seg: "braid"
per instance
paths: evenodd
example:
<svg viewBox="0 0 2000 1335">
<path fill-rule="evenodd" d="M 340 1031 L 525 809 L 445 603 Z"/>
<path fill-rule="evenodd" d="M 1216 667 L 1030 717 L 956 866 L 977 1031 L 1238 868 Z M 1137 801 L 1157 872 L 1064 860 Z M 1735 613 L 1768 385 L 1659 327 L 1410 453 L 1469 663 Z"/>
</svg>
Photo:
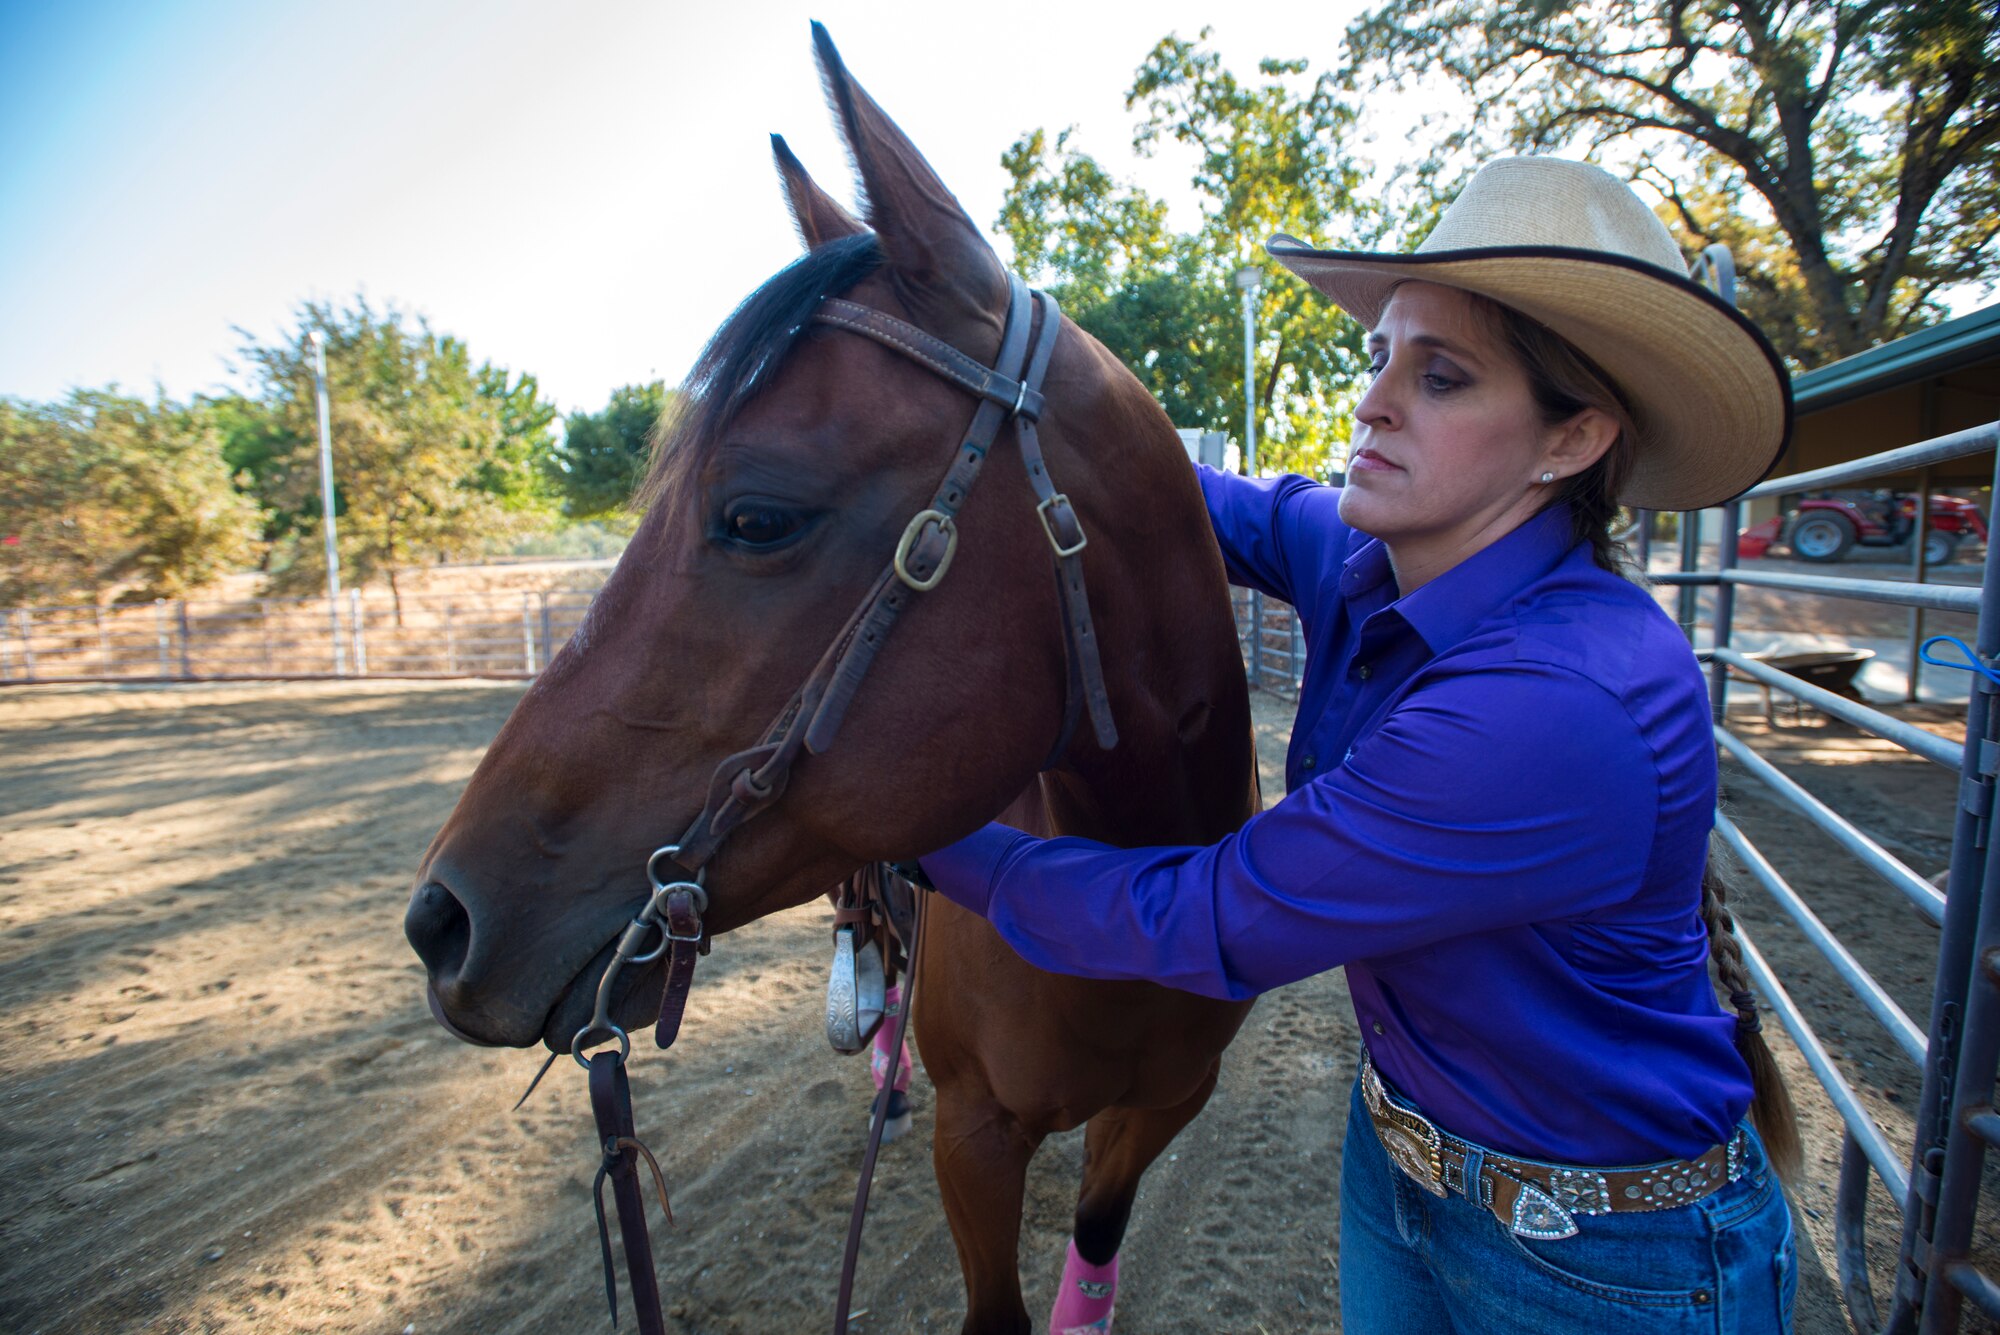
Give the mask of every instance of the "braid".
<svg viewBox="0 0 2000 1335">
<path fill-rule="evenodd" d="M 1727 907 L 1727 886 L 1712 860 L 1704 875 L 1700 912 L 1709 940 L 1711 962 L 1737 1016 L 1738 1029 L 1747 1032 L 1761 1032 L 1761 1013 L 1753 989 L 1753 983 L 1736 936 L 1733 916 Z"/>
<path fill-rule="evenodd" d="M 1711 963 L 1736 1015 L 1735 1046 L 1749 1068 L 1753 1083 L 1751 1118 L 1780 1177 L 1795 1182 L 1802 1171 L 1802 1151 L 1796 1123 L 1796 1113 L 1787 1086 L 1762 1033 L 1761 1013 L 1727 902 L 1733 876 L 1725 846 L 1718 835 L 1711 835 L 1709 854 L 1703 877 L 1700 915 L 1708 934 Z"/>
</svg>

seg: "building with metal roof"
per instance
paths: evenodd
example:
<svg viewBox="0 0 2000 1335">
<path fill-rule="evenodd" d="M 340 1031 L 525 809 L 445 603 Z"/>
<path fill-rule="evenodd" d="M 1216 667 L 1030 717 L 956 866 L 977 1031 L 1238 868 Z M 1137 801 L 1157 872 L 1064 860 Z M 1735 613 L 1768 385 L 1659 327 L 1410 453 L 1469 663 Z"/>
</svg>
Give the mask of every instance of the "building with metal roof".
<svg viewBox="0 0 2000 1335">
<path fill-rule="evenodd" d="M 1794 440 L 1773 470 L 1774 477 L 1812 470 L 2000 419 L 2000 303 L 1923 330 L 1794 378 L 1796 411 Z M 1929 480 L 1931 487 L 1958 490 L 1989 486 L 1994 472 L 1991 453 L 1936 466 Z M 1913 473 L 1877 479 L 1875 486 L 1916 491 L 1925 479 Z M 1775 511 L 1766 501 L 1758 518 Z"/>
</svg>

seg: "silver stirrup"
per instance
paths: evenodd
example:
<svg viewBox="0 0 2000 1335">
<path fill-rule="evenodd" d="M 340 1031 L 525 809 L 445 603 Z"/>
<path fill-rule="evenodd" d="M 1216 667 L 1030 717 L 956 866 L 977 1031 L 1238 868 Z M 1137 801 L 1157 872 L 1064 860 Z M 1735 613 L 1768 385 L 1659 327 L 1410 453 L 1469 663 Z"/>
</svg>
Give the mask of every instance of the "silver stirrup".
<svg viewBox="0 0 2000 1335">
<path fill-rule="evenodd" d="M 835 931 L 835 948 L 827 992 L 826 1025 L 827 1040 L 835 1051 L 846 1055 L 858 1052 L 868 1043 L 885 1018 L 886 983 L 880 951 L 856 947 L 854 927 L 844 926 Z"/>
</svg>

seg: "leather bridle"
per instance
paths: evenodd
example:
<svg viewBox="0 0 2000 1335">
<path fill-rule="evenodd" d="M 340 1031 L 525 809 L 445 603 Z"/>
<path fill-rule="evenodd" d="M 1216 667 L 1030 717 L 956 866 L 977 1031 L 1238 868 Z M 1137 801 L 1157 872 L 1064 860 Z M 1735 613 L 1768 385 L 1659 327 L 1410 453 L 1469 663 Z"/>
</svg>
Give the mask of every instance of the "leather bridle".
<svg viewBox="0 0 2000 1335">
<path fill-rule="evenodd" d="M 655 1042 L 666 1049 L 677 1037 L 698 958 L 711 944 L 701 922 L 708 906 L 705 869 L 729 834 L 780 799 L 801 752 L 826 752 L 886 638 L 911 600 L 942 582 L 958 548 L 957 518 L 1003 426 L 1012 420 L 1044 534 L 1055 555 L 1066 657 L 1065 718 L 1044 769 L 1061 759 L 1081 713 L 1088 710 L 1099 746 L 1110 750 L 1117 742 L 1080 557 L 1087 542 L 1069 498 L 1054 487 L 1040 448 L 1037 425 L 1045 405 L 1041 389 L 1061 327 L 1057 302 L 1009 274 L 1009 307 L 997 361 L 989 368 L 943 341 L 880 310 L 837 298 L 823 298 L 811 321 L 871 338 L 972 394 L 978 403 L 949 467 L 927 506 L 908 520 L 889 564 L 757 745 L 726 758 L 711 777 L 702 810 L 675 842 L 656 849 L 646 864 L 652 897 L 620 934 L 597 989 L 592 1017 L 572 1038 L 571 1054 L 587 1071 L 604 1154 L 595 1190 L 609 1301 L 617 1318 L 609 1241 L 598 1191 L 607 1177 L 613 1185 L 641 1335 L 663 1330 L 637 1169 L 642 1156 L 665 1195 L 657 1164 L 635 1137 L 624 1063 L 630 1052 L 630 1036 L 610 1018 L 616 981 L 626 966 L 668 958 Z M 864 1173 L 849 1245 L 850 1264 L 856 1246 L 868 1175 Z M 609 1040 L 618 1047 L 584 1057 L 586 1045 Z M 897 1030 L 897 1053 L 910 1006 L 905 1005 Z M 877 1115 L 868 1160 L 881 1134 Z M 914 984 L 916 942 L 911 942 L 910 972 Z M 836 1314 L 836 1329 L 845 1328 L 845 1310 Z"/>
</svg>

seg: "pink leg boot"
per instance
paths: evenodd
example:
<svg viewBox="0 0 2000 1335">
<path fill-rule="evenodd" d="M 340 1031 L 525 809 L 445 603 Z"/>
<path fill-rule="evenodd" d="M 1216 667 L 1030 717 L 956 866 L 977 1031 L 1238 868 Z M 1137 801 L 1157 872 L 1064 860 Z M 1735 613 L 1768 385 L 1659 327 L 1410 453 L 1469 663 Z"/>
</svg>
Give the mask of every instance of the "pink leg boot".
<svg viewBox="0 0 2000 1335">
<path fill-rule="evenodd" d="M 912 1113 L 907 1093 L 911 1078 L 911 1054 L 906 1040 L 901 1050 L 895 1081 L 888 1090 L 883 1089 L 894 1050 L 893 1044 L 896 1021 L 901 1009 L 901 987 L 893 985 L 885 993 L 885 1017 L 873 1039 L 870 1060 L 871 1077 L 878 1091 L 877 1102 L 887 1098 L 889 1105 L 884 1120 L 883 1143 L 893 1142 L 907 1132 L 912 1124 Z"/>
<path fill-rule="evenodd" d="M 1069 1245 L 1062 1281 L 1051 1314 L 1049 1328 L 1051 1335 L 1104 1335 L 1111 1330 L 1118 1279 L 1118 1259 L 1115 1255 L 1105 1266 L 1092 1265 L 1080 1256 L 1072 1239 Z"/>
<path fill-rule="evenodd" d="M 883 1088 L 890 1063 L 897 1020 L 901 1012 L 902 989 L 898 984 L 886 989 L 884 1005 L 885 1015 L 873 1038 L 870 1065 L 872 1079 L 878 1091 Z M 912 1062 L 908 1045 L 906 1040 L 901 1050 L 896 1079 L 893 1088 L 906 1094 L 910 1083 Z"/>
</svg>

